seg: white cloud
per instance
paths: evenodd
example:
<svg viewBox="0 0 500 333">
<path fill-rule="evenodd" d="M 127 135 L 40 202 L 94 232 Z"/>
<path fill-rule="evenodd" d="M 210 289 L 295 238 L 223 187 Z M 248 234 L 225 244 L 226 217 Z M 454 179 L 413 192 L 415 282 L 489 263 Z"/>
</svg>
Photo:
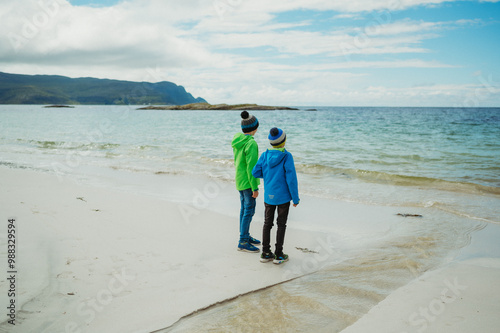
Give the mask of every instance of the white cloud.
<svg viewBox="0 0 500 333">
<path fill-rule="evenodd" d="M 165 15 L 160 15 L 149 7 L 128 2 L 112 7 L 104 8 L 74 7 L 61 0 L 53 0 L 46 3 L 52 8 L 51 14 L 36 2 L 20 0 L 26 14 L 19 14 L 19 8 L 11 6 L 1 17 L 3 36 L 9 42 L 0 47 L 0 60 L 4 62 L 8 60 L 27 63 L 32 62 L 40 63 L 79 66 L 96 65 L 101 64 L 105 66 L 142 67 L 161 63 L 165 67 L 180 67 L 195 66 L 204 62 L 209 52 L 196 41 L 180 37 L 181 33 L 170 21 L 165 21 L 165 16 L 177 17 L 173 10 L 165 11 Z M 159 9 L 165 8 L 163 1 Z M 147 4 L 151 7 L 156 1 Z M 17 18 L 8 20 L 3 18 Z"/>
<path fill-rule="evenodd" d="M 455 67 L 450 65 L 441 63 L 437 61 L 425 61 L 418 59 L 410 59 L 408 60 L 377 61 L 357 61 L 341 62 L 328 64 L 314 65 L 309 67 L 310 69 L 315 70 L 332 70 L 341 69 L 364 68 L 451 68 Z"/>
<path fill-rule="evenodd" d="M 243 33 L 216 33 L 209 37 L 209 44 L 222 49 L 267 47 L 275 48 L 280 52 L 301 55 L 308 55 L 327 54 L 331 56 L 344 56 L 352 54 L 383 54 L 406 53 L 424 53 L 429 51 L 416 45 L 420 45 L 423 40 L 438 36 L 432 33 L 423 33 L 440 27 L 443 23 L 411 22 L 406 20 L 365 29 L 354 29 L 338 30 L 331 32 L 316 32 L 292 30 L 281 32 Z"/>
<path fill-rule="evenodd" d="M 335 5 L 326 5 L 321 1 L 301 1 L 297 0 L 279 4 L 247 1 L 221 1 L 232 5 L 233 14 L 223 21 L 217 16 L 214 7 L 201 0 L 177 1 L 172 0 L 164 1 L 156 0 L 123 2 L 116 6 L 103 8 L 74 7 L 64 0 L 47 0 L 37 3 L 26 0 L 18 0 L 15 7 L 11 2 L 2 4 L 3 8 L 0 26 L 4 32 L 3 39 L 9 41 L 0 46 L 0 60 L 32 61 L 36 59 L 43 63 L 65 64 L 86 65 L 101 63 L 107 65 L 111 63 L 129 65 L 135 62 L 138 67 L 148 64 L 160 64 L 165 67 L 194 67 L 221 59 L 215 48 L 251 48 L 266 46 L 275 48 L 280 52 L 307 55 L 319 54 L 342 55 L 346 53 L 366 54 L 409 52 L 421 53 L 427 50 L 409 46 L 429 37 L 424 35 L 403 39 L 379 39 L 375 37 L 392 34 L 396 36 L 406 33 L 432 29 L 434 25 L 430 23 L 400 22 L 377 26 L 375 33 L 363 35 L 363 31 L 351 32 L 347 31 L 330 33 L 298 31 L 292 28 L 311 24 L 307 22 L 271 24 L 272 12 L 300 8 L 348 10 L 350 2 L 340 1 Z M 193 30 L 185 30 L 178 26 L 184 23 L 196 25 Z M 378 6 L 389 6 L 390 1 L 378 1 Z"/>
<path fill-rule="evenodd" d="M 397 35 L 404 35 L 429 31 L 434 31 L 440 28 L 444 23 L 442 22 L 425 22 L 421 21 L 417 22 L 406 19 L 386 24 L 377 24 L 375 23 L 366 28 L 362 31 L 369 36 Z"/>
<path fill-rule="evenodd" d="M 339 14 L 334 16 L 333 18 L 334 20 L 339 19 L 360 19 L 361 17 L 360 15 L 351 13 L 347 13 L 343 14 Z"/>
<path fill-rule="evenodd" d="M 359 105 L 369 101 L 375 105 L 397 105 L 405 95 L 401 92 L 408 90 L 415 90 L 413 86 L 394 88 L 386 87 L 388 93 L 380 96 L 372 94 L 364 87 L 371 77 L 366 74 L 349 72 L 351 69 L 376 68 L 449 68 L 449 66 L 435 61 L 424 61 L 416 59 L 402 61 L 342 62 L 328 64 L 304 65 L 299 66 L 282 64 L 278 65 L 264 62 L 236 63 L 231 67 L 217 71 L 218 78 L 216 82 L 212 79 L 215 75 L 209 68 L 199 73 L 191 73 L 187 78 L 184 71 L 170 72 L 173 77 L 184 80 L 188 86 L 198 87 L 192 91 L 195 95 L 212 96 L 209 102 L 216 103 L 231 103 L 252 102 L 265 104 L 290 105 L 354 105 Z M 401 96 L 399 100 L 389 99 L 393 95 Z M 457 99 L 461 98 L 459 93 L 452 98 Z M 447 99 L 440 102 L 445 104 L 451 100 Z M 357 99 L 352 99 L 354 95 L 358 95 Z M 426 92 L 421 90 L 422 95 Z"/>
</svg>

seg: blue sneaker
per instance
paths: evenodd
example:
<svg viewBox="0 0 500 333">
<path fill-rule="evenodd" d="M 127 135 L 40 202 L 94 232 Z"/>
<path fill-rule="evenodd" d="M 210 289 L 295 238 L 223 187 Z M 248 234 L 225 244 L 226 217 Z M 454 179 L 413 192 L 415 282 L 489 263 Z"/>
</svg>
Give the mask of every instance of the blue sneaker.
<svg viewBox="0 0 500 333">
<path fill-rule="evenodd" d="M 260 249 L 254 246 L 248 242 L 239 242 L 238 247 L 238 251 L 240 251 L 256 253 L 260 252 Z"/>
<path fill-rule="evenodd" d="M 284 262 L 288 261 L 288 256 L 287 254 L 283 254 L 281 255 L 275 255 L 273 262 L 275 264 L 280 264 Z"/>
<path fill-rule="evenodd" d="M 250 236 L 249 239 L 249 243 L 255 245 L 260 245 L 261 243 L 260 241 Z"/>
<path fill-rule="evenodd" d="M 265 263 L 273 260 L 275 256 L 274 255 L 272 252 L 266 253 L 263 252 L 261 255 L 260 260 L 260 262 Z"/>
</svg>

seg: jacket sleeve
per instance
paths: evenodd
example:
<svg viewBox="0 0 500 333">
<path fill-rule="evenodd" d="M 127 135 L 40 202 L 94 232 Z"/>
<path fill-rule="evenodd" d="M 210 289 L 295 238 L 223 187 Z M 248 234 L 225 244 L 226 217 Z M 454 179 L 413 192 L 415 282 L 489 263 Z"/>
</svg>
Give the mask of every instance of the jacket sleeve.
<svg viewBox="0 0 500 333">
<path fill-rule="evenodd" d="M 298 186 L 298 182 L 294 163 L 293 156 L 289 153 L 287 153 L 287 154 L 284 165 L 286 180 L 291 197 L 292 195 L 292 200 L 294 204 L 299 204 L 300 198 L 299 199 Z"/>
<path fill-rule="evenodd" d="M 262 163 L 262 162 L 264 158 L 263 157 L 265 153 L 263 153 L 260 157 L 257 163 L 254 167 L 252 171 L 252 173 L 253 177 L 258 178 L 263 178 Z"/>
<path fill-rule="evenodd" d="M 251 186 L 252 191 L 254 191 L 258 190 L 258 187 L 260 183 L 260 180 L 256 178 L 252 175 L 252 171 L 257 162 L 259 157 L 258 154 L 258 146 L 256 142 L 252 140 L 250 144 L 246 146 L 245 153 L 248 179 Z"/>
</svg>

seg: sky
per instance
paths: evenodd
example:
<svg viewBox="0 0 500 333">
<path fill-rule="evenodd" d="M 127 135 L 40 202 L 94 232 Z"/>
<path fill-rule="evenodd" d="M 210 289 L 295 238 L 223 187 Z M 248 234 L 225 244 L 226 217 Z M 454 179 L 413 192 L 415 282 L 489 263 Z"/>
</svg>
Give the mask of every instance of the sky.
<svg viewBox="0 0 500 333">
<path fill-rule="evenodd" d="M 466 1 L 440 0 L 200 0 L 15 0 L 0 0 L 0 72 L 21 74 L 47 74 L 74 77 L 91 77 L 150 82 L 170 81 L 183 86 L 195 97 L 202 97 L 212 104 L 256 103 L 266 105 L 301 106 L 418 106 L 477 107 L 500 106 L 500 0 Z"/>
</svg>

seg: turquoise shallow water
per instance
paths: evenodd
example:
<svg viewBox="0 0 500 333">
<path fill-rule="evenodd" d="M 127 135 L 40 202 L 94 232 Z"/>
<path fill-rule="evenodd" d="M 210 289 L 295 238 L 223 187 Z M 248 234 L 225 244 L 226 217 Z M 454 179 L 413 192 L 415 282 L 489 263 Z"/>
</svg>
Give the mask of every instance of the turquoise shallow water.
<svg viewBox="0 0 500 333">
<path fill-rule="evenodd" d="M 287 133 L 287 148 L 294 156 L 299 176 L 301 192 L 321 197 L 388 205 L 432 206 L 474 218 L 498 221 L 495 210 L 491 208 L 490 201 L 497 199 L 500 193 L 500 108 L 463 109 L 431 108 L 354 108 L 316 107 L 314 112 L 306 108 L 296 111 L 254 111 L 261 124 L 255 137 L 261 151 L 269 147 L 267 136 L 269 129 L 274 126 L 282 127 Z M 41 169 L 58 174 L 84 175 L 88 178 L 98 177 L 113 169 L 130 173 L 199 175 L 232 181 L 234 171 L 230 142 L 234 133 L 240 130 L 240 117 L 238 111 L 139 111 L 129 106 L 78 106 L 72 109 L 47 109 L 40 106 L 4 106 L 0 107 L 0 165 Z"/>
</svg>

